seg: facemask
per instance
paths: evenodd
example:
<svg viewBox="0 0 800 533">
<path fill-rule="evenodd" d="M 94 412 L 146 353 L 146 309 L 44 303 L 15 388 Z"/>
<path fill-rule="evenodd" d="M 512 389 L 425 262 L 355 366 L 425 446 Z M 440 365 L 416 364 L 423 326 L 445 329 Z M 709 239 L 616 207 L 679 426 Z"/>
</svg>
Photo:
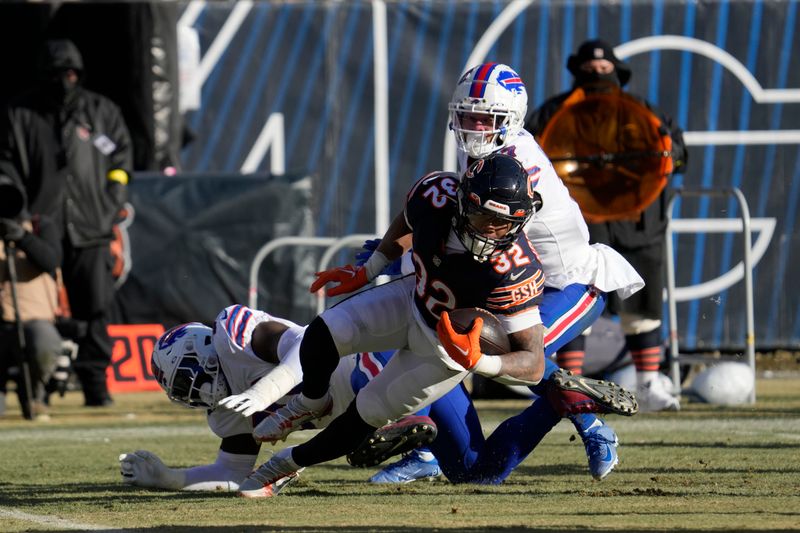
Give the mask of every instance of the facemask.
<svg viewBox="0 0 800 533">
<path fill-rule="evenodd" d="M 50 80 L 48 84 L 48 92 L 53 103 L 58 106 L 67 105 L 71 103 L 75 100 L 79 83 L 68 79 L 64 76 Z"/>
<path fill-rule="evenodd" d="M 585 72 L 581 71 L 575 78 L 576 84 L 580 86 L 585 85 L 603 83 L 612 84 L 618 86 L 620 85 L 618 76 L 616 72 L 612 72 L 607 74 L 603 74 L 595 72 Z"/>
</svg>

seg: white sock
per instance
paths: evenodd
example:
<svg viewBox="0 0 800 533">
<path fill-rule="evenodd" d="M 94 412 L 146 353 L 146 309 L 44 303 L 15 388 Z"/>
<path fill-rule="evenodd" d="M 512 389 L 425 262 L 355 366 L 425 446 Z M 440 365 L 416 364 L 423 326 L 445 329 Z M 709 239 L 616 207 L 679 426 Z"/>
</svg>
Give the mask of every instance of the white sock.
<svg viewBox="0 0 800 533">
<path fill-rule="evenodd" d="M 430 462 L 434 460 L 435 458 L 432 452 L 428 451 L 424 451 L 416 450 L 414 452 L 422 462 Z"/>
<path fill-rule="evenodd" d="M 315 411 L 319 411 L 325 408 L 328 404 L 330 400 L 330 396 L 327 391 L 326 394 L 322 397 L 318 399 L 313 399 L 309 398 L 302 393 L 299 394 L 299 402 L 310 410 Z"/>
<path fill-rule="evenodd" d="M 291 446 L 283 449 L 278 452 L 274 454 L 274 457 L 283 460 L 291 469 L 295 471 L 301 468 L 294 460 L 292 456 L 292 451 L 295 446 Z"/>
<path fill-rule="evenodd" d="M 637 371 L 636 376 L 637 374 L 637 384 L 641 386 L 645 386 L 655 380 L 657 376 L 658 372 L 656 371 Z"/>
</svg>

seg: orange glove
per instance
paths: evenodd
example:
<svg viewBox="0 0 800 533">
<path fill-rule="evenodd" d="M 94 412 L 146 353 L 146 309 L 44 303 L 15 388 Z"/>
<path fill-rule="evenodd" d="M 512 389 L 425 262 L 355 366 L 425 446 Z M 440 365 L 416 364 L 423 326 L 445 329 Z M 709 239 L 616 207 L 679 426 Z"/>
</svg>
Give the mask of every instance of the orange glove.
<svg viewBox="0 0 800 533">
<path fill-rule="evenodd" d="M 314 293 L 330 282 L 337 282 L 340 284 L 329 289 L 326 292 L 327 296 L 334 296 L 353 292 L 367 285 L 370 281 L 367 276 L 365 267 L 356 267 L 348 265 L 343 267 L 339 267 L 329 270 L 315 273 L 317 278 L 312 284 L 310 288 L 310 292 Z"/>
<path fill-rule="evenodd" d="M 440 341 L 450 357 L 467 370 L 473 369 L 483 355 L 480 346 L 480 335 L 483 323 L 483 318 L 476 318 L 473 323 L 472 328 L 464 334 L 457 333 L 453 328 L 447 312 L 443 312 L 437 326 L 437 334 Z"/>
</svg>

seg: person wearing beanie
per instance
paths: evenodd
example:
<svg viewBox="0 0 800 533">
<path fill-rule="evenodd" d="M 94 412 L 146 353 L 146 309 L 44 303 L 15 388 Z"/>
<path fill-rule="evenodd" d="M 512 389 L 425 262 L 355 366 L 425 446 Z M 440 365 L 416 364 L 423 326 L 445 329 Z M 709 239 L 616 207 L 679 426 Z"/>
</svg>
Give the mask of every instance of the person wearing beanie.
<svg viewBox="0 0 800 533">
<path fill-rule="evenodd" d="M 637 371 L 637 396 L 641 411 L 679 410 L 679 400 L 659 380 L 659 370 L 664 354 L 664 340 L 662 334 L 662 302 L 667 196 L 665 186 L 671 174 L 684 172 L 687 156 L 681 129 L 674 125 L 669 117 L 644 100 L 623 90 L 631 78 L 631 68 L 617 57 L 612 46 L 602 39 L 592 39 L 582 43 L 568 59 L 566 67 L 574 79 L 572 89 L 547 100 L 526 118 L 525 128 L 535 135 L 580 206 L 588 224 L 591 242 L 610 245 L 635 267 L 646 283 L 643 289 L 624 301 L 611 296 L 607 309 L 619 316 L 623 332 Z M 585 336 L 580 336 L 559 350 L 557 360 L 560 366 L 580 373 L 585 355 Z"/>
</svg>

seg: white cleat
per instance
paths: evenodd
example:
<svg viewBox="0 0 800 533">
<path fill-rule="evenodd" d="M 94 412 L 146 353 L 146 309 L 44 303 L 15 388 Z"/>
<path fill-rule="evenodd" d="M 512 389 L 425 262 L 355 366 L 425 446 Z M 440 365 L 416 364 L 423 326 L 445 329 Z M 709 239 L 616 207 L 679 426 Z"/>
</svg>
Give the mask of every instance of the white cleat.
<svg viewBox="0 0 800 533">
<path fill-rule="evenodd" d="M 255 470 L 240 484 L 237 496 L 247 498 L 267 498 L 275 496 L 298 478 L 302 468 L 296 470 L 290 465 L 285 457 L 289 455 L 291 448 L 287 448 L 276 454 L 268 461 Z"/>
<path fill-rule="evenodd" d="M 310 409 L 302 403 L 300 394 L 291 398 L 287 404 L 279 408 L 258 424 L 253 431 L 253 436 L 257 441 L 274 443 L 281 440 L 285 440 L 290 433 L 302 429 L 308 429 L 303 426 L 330 414 L 333 404 L 332 400 L 329 395 L 324 408 L 318 410 Z"/>
<path fill-rule="evenodd" d="M 646 383 L 637 385 L 637 397 L 641 412 L 680 411 L 680 400 L 663 387 L 660 379 L 654 379 Z"/>
</svg>

